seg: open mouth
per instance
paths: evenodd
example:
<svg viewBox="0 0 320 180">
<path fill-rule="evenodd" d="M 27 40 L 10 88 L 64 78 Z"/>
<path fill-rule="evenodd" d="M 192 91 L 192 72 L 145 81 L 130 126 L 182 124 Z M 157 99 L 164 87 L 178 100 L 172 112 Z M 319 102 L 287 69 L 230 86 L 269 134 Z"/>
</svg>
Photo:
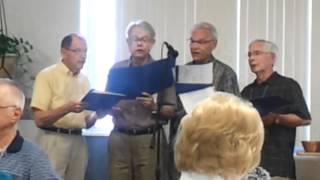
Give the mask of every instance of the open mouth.
<svg viewBox="0 0 320 180">
<path fill-rule="evenodd" d="M 192 52 L 193 57 L 194 56 L 197 56 L 201 54 L 198 52 Z"/>
<path fill-rule="evenodd" d="M 257 64 L 250 64 L 250 68 L 253 69 L 257 67 Z"/>
</svg>

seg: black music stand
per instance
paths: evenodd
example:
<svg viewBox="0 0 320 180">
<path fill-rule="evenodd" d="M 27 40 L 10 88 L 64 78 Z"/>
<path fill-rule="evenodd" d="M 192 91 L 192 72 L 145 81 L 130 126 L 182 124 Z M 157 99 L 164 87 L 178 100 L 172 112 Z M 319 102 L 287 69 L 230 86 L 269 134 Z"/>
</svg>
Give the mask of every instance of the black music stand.
<svg viewBox="0 0 320 180">
<path fill-rule="evenodd" d="M 168 122 L 168 120 L 163 118 L 160 114 L 160 110 L 152 112 L 152 114 L 155 120 L 155 122 L 153 136 L 151 140 L 150 148 L 154 150 L 154 146 L 156 146 L 156 165 L 155 172 L 156 180 L 160 180 L 161 178 L 161 165 L 160 161 L 161 145 L 161 136 L 162 136 L 164 132 L 163 125 L 166 125 Z"/>
</svg>

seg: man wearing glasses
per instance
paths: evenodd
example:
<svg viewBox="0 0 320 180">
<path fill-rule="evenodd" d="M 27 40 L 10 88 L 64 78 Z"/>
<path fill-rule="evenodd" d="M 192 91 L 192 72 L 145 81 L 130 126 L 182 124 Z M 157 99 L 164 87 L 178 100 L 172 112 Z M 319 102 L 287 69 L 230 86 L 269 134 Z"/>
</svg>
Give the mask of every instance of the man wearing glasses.
<svg viewBox="0 0 320 180">
<path fill-rule="evenodd" d="M 211 24 L 206 22 L 201 22 L 194 25 L 192 29 L 191 36 L 189 40 L 190 53 L 191 53 L 193 60 L 187 65 L 200 64 L 213 63 L 213 84 L 215 91 L 221 91 L 231 93 L 239 96 L 239 90 L 236 73 L 234 72 L 232 68 L 215 58 L 212 54 L 216 47 L 218 42 L 217 31 L 215 27 Z"/>
<path fill-rule="evenodd" d="M 213 56 L 212 53 L 215 49 L 217 45 L 218 40 L 216 28 L 211 24 L 207 22 L 201 22 L 193 25 L 191 32 L 191 36 L 189 40 L 189 44 L 190 52 L 192 56 L 192 61 L 186 64 L 189 65 L 196 65 L 212 63 L 213 67 L 213 80 L 212 84 L 214 87 L 215 91 L 221 91 L 231 93 L 235 95 L 239 95 L 239 88 L 236 74 L 231 67 L 220 61 Z M 177 116 L 172 122 L 171 128 L 170 132 L 171 146 L 173 146 L 172 139 L 174 138 L 181 119 L 186 113 L 179 99 L 178 107 Z M 171 175 L 172 178 L 177 179 L 178 174 L 175 170 L 174 165 L 169 169 L 173 169 Z M 172 152 L 169 153 L 173 156 L 173 148 L 171 148 Z"/>
<path fill-rule="evenodd" d="M 156 178 L 155 172 L 156 168 L 156 147 L 150 148 L 154 133 L 159 130 L 155 126 L 156 121 L 153 112 L 156 111 L 164 118 L 169 118 L 174 116 L 176 100 L 175 91 L 174 87 L 170 87 L 161 92 L 157 93 L 157 101 L 154 100 L 153 96 L 147 93 L 142 93 L 141 96 L 134 99 L 122 100 L 114 107 L 112 112 L 114 125 L 114 128 L 111 133 L 108 140 L 108 154 L 109 180 L 155 180 Z M 114 64 L 112 68 L 134 67 L 143 66 L 154 61 L 150 54 L 150 52 L 155 42 L 155 32 L 152 26 L 148 22 L 141 20 L 130 22 L 127 28 L 126 35 L 128 47 L 131 54 L 129 58 Z M 108 91 L 108 84 L 106 90 Z"/>
<path fill-rule="evenodd" d="M 79 101 L 89 90 L 89 82 L 87 77 L 80 72 L 86 60 L 87 46 L 84 38 L 76 34 L 69 34 L 62 39 L 61 46 L 61 62 L 48 67 L 43 70 L 37 75 L 34 87 L 31 105 L 34 119 L 36 124 L 39 128 L 38 137 L 38 142 L 47 153 L 51 162 L 54 166 L 56 170 L 63 179 L 70 180 L 84 180 L 88 158 L 87 148 L 85 138 L 81 136 L 82 128 L 88 128 L 92 126 L 97 119 L 96 113 L 84 111 L 85 104 Z"/>
<path fill-rule="evenodd" d="M 59 179 L 49 162 L 47 155 L 31 142 L 23 138 L 17 130 L 17 124 L 21 117 L 23 112 L 25 101 L 25 97 L 23 93 L 12 80 L 0 78 L 0 179 L 7 177 L 7 179 L 36 180 L 57 180 Z"/>
<path fill-rule="evenodd" d="M 278 48 L 274 43 L 263 39 L 259 39 L 251 42 L 249 46 L 248 56 L 248 60 L 251 70 L 256 76 L 255 81 L 244 88 L 241 93 L 242 97 L 251 100 L 261 98 L 265 98 L 277 96 L 289 102 L 287 105 L 279 107 L 266 115 L 262 117 L 265 129 L 265 141 L 262 150 L 261 166 L 267 170 L 274 180 L 283 179 L 295 179 L 295 164 L 293 155 L 296 133 L 296 127 L 300 126 L 309 125 L 311 121 L 311 117 L 304 99 L 302 90 L 298 83 L 292 79 L 278 74 L 273 68 L 276 61 Z"/>
</svg>

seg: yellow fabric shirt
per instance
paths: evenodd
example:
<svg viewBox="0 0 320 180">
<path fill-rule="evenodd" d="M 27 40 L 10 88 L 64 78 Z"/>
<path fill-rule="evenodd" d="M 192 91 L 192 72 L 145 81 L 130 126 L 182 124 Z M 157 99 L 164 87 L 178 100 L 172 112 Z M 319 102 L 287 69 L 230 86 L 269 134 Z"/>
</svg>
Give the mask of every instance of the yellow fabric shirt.
<svg viewBox="0 0 320 180">
<path fill-rule="evenodd" d="M 81 73 L 75 76 L 71 72 L 61 61 L 60 63 L 50 66 L 44 69 L 37 75 L 33 91 L 33 94 L 31 103 L 31 107 L 37 108 L 44 111 L 55 109 L 61 106 L 70 101 L 80 101 L 83 96 L 88 92 L 90 88 L 89 81 L 87 77 Z M 71 129 L 72 128 L 86 128 L 85 116 L 89 114 L 89 111 L 84 111 L 80 113 L 69 113 L 54 123 L 55 127 Z"/>
</svg>

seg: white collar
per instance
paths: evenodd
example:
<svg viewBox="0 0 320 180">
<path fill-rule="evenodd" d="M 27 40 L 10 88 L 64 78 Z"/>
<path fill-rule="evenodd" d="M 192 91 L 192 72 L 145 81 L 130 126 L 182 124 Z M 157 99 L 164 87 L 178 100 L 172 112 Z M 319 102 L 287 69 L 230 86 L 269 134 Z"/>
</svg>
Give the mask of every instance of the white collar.
<svg viewBox="0 0 320 180">
<path fill-rule="evenodd" d="M 210 176 L 206 175 L 193 172 L 182 172 L 180 178 L 180 180 L 224 180 L 224 178 L 220 176 Z"/>
<path fill-rule="evenodd" d="M 0 159 L 3 157 L 6 152 L 6 147 L 3 149 L 0 148 Z"/>
</svg>

